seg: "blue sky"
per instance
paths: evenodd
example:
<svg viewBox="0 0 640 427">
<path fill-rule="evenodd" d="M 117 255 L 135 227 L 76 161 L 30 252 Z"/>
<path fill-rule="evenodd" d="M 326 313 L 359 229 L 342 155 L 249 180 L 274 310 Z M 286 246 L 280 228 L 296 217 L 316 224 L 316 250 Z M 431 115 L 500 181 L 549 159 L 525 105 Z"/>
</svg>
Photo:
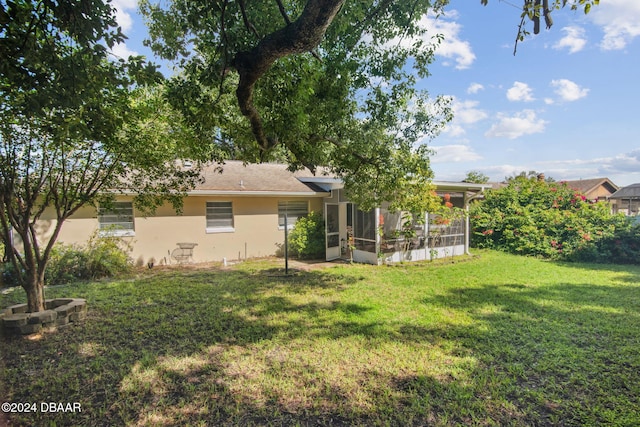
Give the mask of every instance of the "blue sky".
<svg viewBox="0 0 640 427">
<path fill-rule="evenodd" d="M 604 0 L 587 15 L 567 9 L 553 12 L 554 26 L 518 44 L 517 55 L 513 55 L 514 43 L 519 22 L 521 0 L 491 0 L 485 8 L 477 0 L 452 0 L 445 15 L 435 20 L 425 17 L 425 25 L 434 33 L 444 34 L 445 40 L 436 52 L 437 59 L 430 69 L 432 75 L 419 84 L 433 96 L 443 95 L 452 97 L 455 117 L 442 134 L 428 144 L 436 151 L 431 163 L 438 180 L 461 181 L 469 170 L 477 170 L 489 176 L 492 181 L 499 181 L 517 172 L 534 170 L 559 180 L 607 177 L 621 187 L 640 181 L 640 0 Z M 137 14 L 136 0 L 113 0 L 119 11 L 118 20 L 129 40 L 114 50 L 117 55 L 126 56 L 130 53 L 151 54 L 141 45 L 147 30 Z"/>
</svg>

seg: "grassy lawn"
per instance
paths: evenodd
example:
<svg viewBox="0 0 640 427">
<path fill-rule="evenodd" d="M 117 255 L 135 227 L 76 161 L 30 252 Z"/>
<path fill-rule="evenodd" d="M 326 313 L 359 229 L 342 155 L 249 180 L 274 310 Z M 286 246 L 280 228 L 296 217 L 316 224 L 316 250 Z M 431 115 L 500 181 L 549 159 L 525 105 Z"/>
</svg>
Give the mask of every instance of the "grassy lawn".
<svg viewBox="0 0 640 427">
<path fill-rule="evenodd" d="M 131 280 L 49 288 L 46 296 L 86 297 L 90 313 L 85 323 L 34 339 L 19 338 L 2 341 L 0 402 L 79 402 L 83 412 L 10 414 L 11 424 L 35 426 L 204 425 L 605 425 L 640 426 L 640 268 L 554 263 L 491 252 L 479 252 L 480 256 L 460 262 L 379 267 L 348 265 L 282 277 L 277 272 L 283 261 L 252 261 L 226 269 L 150 270 Z M 0 295 L 0 307 L 25 300 L 22 290 Z"/>
</svg>

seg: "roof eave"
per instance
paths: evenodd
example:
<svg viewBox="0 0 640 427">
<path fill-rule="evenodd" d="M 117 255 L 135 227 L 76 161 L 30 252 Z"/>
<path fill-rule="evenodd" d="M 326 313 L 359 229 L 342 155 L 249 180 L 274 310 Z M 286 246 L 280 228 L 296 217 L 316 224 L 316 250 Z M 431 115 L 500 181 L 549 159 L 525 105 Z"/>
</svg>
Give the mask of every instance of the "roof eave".
<svg viewBox="0 0 640 427">
<path fill-rule="evenodd" d="M 186 193 L 191 196 L 222 196 L 245 197 L 257 197 L 255 196 L 264 197 L 329 197 L 331 192 L 316 192 L 294 191 L 275 191 L 229 190 L 192 190 Z"/>
<path fill-rule="evenodd" d="M 432 181 L 432 184 L 436 187 L 436 191 L 456 190 L 459 191 L 483 191 L 492 188 L 491 184 L 468 183 L 460 182 L 450 182 L 436 181 Z"/>
</svg>

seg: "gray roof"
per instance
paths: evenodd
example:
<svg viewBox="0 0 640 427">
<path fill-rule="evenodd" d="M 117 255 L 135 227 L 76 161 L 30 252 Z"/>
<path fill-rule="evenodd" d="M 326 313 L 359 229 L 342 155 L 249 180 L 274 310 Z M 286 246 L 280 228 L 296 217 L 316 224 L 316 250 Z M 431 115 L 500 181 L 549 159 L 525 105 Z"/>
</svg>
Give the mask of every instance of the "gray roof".
<svg viewBox="0 0 640 427">
<path fill-rule="evenodd" d="M 635 183 L 620 189 L 611 195 L 610 198 L 617 199 L 640 199 L 640 183 Z"/>
<path fill-rule="evenodd" d="M 567 184 L 571 188 L 583 192 L 585 194 L 597 189 L 600 185 L 604 187 L 611 193 L 613 193 L 620 188 L 612 182 L 612 181 L 605 177 L 606 178 L 598 178 L 577 180 L 573 180 L 561 181 Z"/>
<path fill-rule="evenodd" d="M 197 184 L 192 193 L 208 192 L 243 193 L 247 194 L 256 193 L 272 193 L 298 195 L 313 195 L 319 192 L 327 193 L 312 183 L 304 183 L 299 178 L 307 178 L 315 176 L 307 169 L 294 172 L 288 170 L 287 165 L 270 163 L 254 164 L 245 164 L 240 161 L 227 161 L 223 164 L 212 164 L 205 166 L 202 172 L 203 181 Z"/>
<path fill-rule="evenodd" d="M 327 173 L 322 168 L 314 175 L 307 169 L 291 172 L 286 165 L 273 163 L 251 164 L 245 164 L 240 161 L 227 161 L 223 164 L 212 163 L 203 167 L 201 174 L 202 179 L 190 193 L 204 195 L 221 194 L 238 196 L 243 195 L 298 196 L 329 196 L 331 188 L 342 188 L 342 181 Z M 490 187 L 486 184 L 434 181 L 433 183 L 439 191 L 466 191 L 477 192 Z"/>
</svg>

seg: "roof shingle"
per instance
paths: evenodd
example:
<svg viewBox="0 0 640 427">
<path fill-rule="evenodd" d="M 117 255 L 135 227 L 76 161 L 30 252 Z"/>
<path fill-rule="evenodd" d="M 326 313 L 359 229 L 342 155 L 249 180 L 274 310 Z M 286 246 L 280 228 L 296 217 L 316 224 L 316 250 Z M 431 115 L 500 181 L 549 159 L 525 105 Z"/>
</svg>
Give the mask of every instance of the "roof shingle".
<svg viewBox="0 0 640 427">
<path fill-rule="evenodd" d="M 203 182 L 197 184 L 195 191 L 202 191 L 259 192 L 312 193 L 318 192 L 318 188 L 301 182 L 298 178 L 315 176 L 306 169 L 294 172 L 287 170 L 287 165 L 270 163 L 254 164 L 245 164 L 240 161 L 228 161 L 221 165 L 213 164 L 205 166 L 202 172 Z"/>
</svg>

